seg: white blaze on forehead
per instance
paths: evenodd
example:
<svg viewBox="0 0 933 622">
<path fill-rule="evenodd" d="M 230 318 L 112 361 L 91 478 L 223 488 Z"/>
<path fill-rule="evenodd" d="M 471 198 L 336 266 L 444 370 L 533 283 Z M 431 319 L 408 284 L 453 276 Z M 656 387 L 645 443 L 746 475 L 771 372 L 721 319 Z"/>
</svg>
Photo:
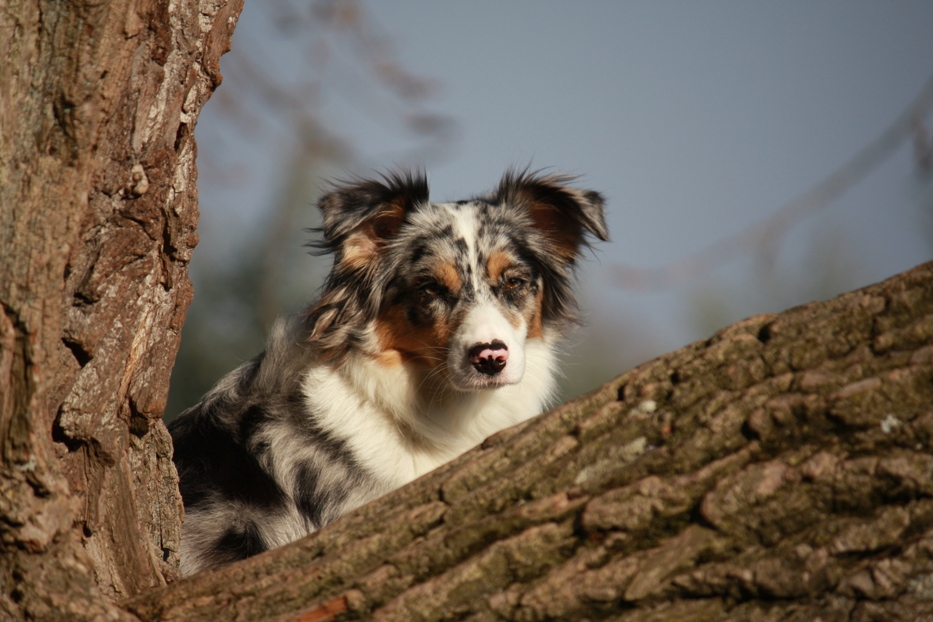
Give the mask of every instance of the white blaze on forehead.
<svg viewBox="0 0 933 622">
<path fill-rule="evenodd" d="M 466 244 L 468 254 L 466 258 L 467 264 L 474 267 L 472 274 L 472 284 L 475 289 L 478 285 L 476 268 L 478 260 L 477 251 L 478 229 L 478 222 L 476 206 L 469 204 L 458 205 L 454 204 L 444 204 L 452 216 L 453 240 L 463 239 Z"/>
</svg>

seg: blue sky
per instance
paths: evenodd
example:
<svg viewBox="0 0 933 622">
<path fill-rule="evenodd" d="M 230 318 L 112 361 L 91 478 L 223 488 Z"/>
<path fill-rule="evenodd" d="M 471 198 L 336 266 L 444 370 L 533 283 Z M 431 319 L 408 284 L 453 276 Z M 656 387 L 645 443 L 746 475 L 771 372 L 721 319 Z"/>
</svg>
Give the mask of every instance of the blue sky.
<svg viewBox="0 0 933 622">
<path fill-rule="evenodd" d="M 679 287 L 637 293 L 618 286 L 612 275 L 618 266 L 660 267 L 754 226 L 831 173 L 881 133 L 933 77 L 933 2 L 888 2 L 436 2 L 363 2 L 369 22 L 403 68 L 430 80 L 434 90 L 425 107 L 453 121 L 454 137 L 440 155 L 416 156 L 419 141 L 378 109 L 381 101 L 336 47 L 323 55 L 329 65 L 320 84 L 336 84 L 310 95 L 322 124 L 354 148 L 354 172 L 410 165 L 426 167 L 435 200 L 457 199 L 492 189 L 506 167 L 529 165 L 583 175 L 580 184 L 606 195 L 612 243 L 603 244 L 582 273 L 581 297 L 591 325 L 575 339 L 579 346 L 571 365 L 587 368 L 577 359 L 590 356 L 620 368 L 708 335 L 712 326 L 756 313 L 776 311 L 807 301 L 815 290 L 824 295 L 874 282 L 930 259 L 933 251 L 933 189 L 916 172 L 909 142 L 829 207 L 797 223 L 779 247 L 776 269 L 763 278 L 758 254 L 744 257 Z M 197 131 L 201 150 L 215 155 L 201 173 L 202 241 L 191 268 L 198 291 L 198 264 L 234 251 L 265 219 L 290 147 L 288 134 L 232 136 L 218 105 L 211 103 L 203 110 Z M 234 53 L 249 54 L 262 70 L 287 82 L 314 61 L 301 46 L 301 33 L 280 34 L 256 3 L 248 2 L 233 40 Z M 230 97 L 249 87 L 248 78 L 226 72 L 220 94 Z M 234 160 L 246 172 L 236 184 L 215 170 Z M 823 290 L 799 284 L 831 272 Z"/>
</svg>

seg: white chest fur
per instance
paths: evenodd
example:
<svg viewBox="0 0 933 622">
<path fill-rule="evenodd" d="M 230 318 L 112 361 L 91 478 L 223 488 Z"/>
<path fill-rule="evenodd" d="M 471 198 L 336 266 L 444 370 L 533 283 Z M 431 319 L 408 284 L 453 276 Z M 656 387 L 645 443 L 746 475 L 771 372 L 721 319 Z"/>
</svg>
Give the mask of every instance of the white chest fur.
<svg viewBox="0 0 933 622">
<path fill-rule="evenodd" d="M 339 368 L 319 364 L 308 370 L 303 383 L 303 393 L 318 426 L 345 443 L 361 466 L 389 490 L 399 487 L 436 468 L 475 446 L 495 432 L 533 417 L 542 411 L 554 391 L 554 352 L 542 339 L 531 339 L 525 343 L 526 368 L 523 378 L 517 384 L 469 392 L 451 391 L 432 395 L 426 390 L 423 375 L 408 364 L 387 366 L 363 355 L 355 355 Z"/>
</svg>

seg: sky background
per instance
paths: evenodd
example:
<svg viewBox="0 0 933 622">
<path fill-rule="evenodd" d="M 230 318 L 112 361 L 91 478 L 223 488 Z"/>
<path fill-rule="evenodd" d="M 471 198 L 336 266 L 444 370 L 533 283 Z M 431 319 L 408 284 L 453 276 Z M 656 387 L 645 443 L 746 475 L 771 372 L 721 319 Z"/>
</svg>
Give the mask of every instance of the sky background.
<svg viewBox="0 0 933 622">
<path fill-rule="evenodd" d="M 872 283 L 928 260 L 933 252 L 933 182 L 919 173 L 909 140 L 841 197 L 753 252 L 691 276 L 684 284 L 636 290 L 619 284 L 619 266 L 652 269 L 692 256 L 725 237 L 742 234 L 827 177 L 884 131 L 933 78 L 933 2 L 694 2 L 420 1 L 364 2 L 322 27 L 320 4 L 248 1 L 233 39 L 233 51 L 221 61 L 224 82 L 198 122 L 202 241 L 191 265 L 196 290 L 193 317 L 216 276 L 230 270 L 272 223 L 288 184 L 304 178 L 289 256 L 288 307 L 310 302 L 327 266 L 301 252 L 302 227 L 315 222 L 314 198 L 326 177 L 412 166 L 426 168 L 434 201 L 457 200 L 493 189 L 506 168 L 527 166 L 582 175 L 578 185 L 601 192 L 607 199 L 611 243 L 600 244 L 581 272 L 580 301 L 589 325 L 574 335 L 567 364 L 569 393 L 593 387 L 644 360 L 710 335 L 715 329 L 752 314 L 770 312 Z M 301 159 L 293 112 L 296 104 L 337 149 L 341 157 Z M 401 73 L 418 77 L 402 97 L 378 80 Z M 229 369 L 256 352 L 228 353 Z M 223 325 L 227 336 L 240 329 L 232 320 Z M 273 84 L 257 97 L 257 82 Z"/>
</svg>

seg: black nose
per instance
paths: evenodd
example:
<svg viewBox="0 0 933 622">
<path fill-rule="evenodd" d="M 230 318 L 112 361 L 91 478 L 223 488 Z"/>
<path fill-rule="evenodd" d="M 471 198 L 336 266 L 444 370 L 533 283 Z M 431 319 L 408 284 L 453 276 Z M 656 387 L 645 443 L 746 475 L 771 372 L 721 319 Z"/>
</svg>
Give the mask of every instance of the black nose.
<svg viewBox="0 0 933 622">
<path fill-rule="evenodd" d="M 501 372 L 506 366 L 509 355 L 507 346 L 498 339 L 490 343 L 479 343 L 470 348 L 468 355 L 473 366 L 477 371 L 485 375 L 494 376 Z"/>
</svg>

